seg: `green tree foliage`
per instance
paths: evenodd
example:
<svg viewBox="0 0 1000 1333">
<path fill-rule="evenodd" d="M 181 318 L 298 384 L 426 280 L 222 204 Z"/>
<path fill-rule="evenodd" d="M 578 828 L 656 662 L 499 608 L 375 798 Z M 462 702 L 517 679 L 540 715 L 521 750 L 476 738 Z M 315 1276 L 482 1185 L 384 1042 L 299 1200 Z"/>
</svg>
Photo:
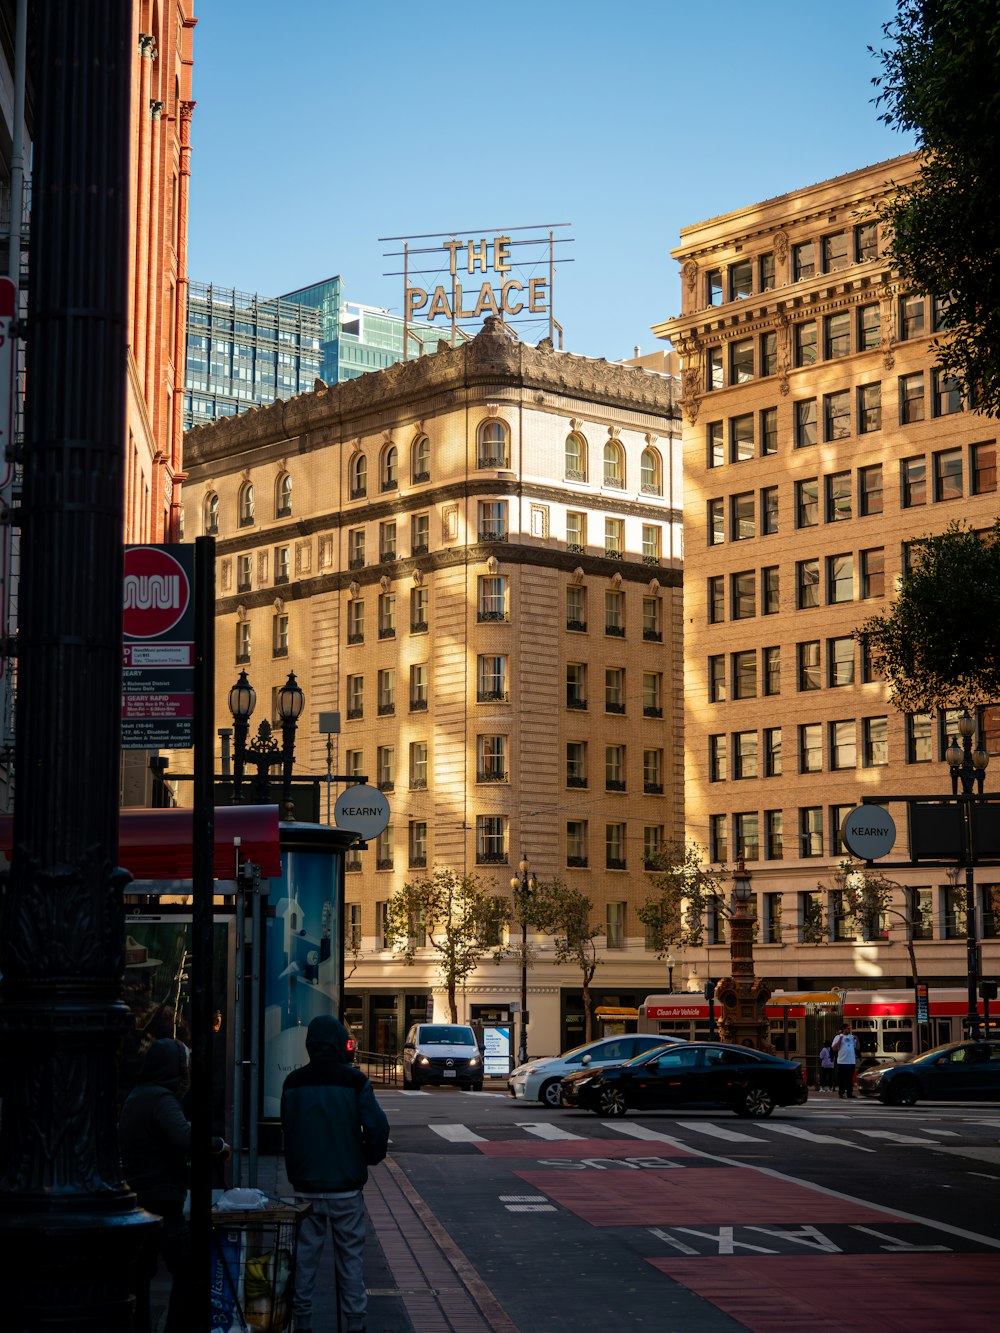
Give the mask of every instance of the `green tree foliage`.
<svg viewBox="0 0 1000 1333">
<path fill-rule="evenodd" d="M 415 962 L 418 949 L 426 946 L 436 953 L 440 977 L 447 991 L 451 1022 L 458 1022 L 457 990 L 473 972 L 484 957 L 491 956 L 498 963 L 504 955 L 503 932 L 510 919 L 511 903 L 492 892 L 474 875 L 460 876 L 450 869 L 435 868 L 431 874 L 405 883 L 402 889 L 389 899 L 386 909 L 386 929 L 394 950 L 408 965 Z"/>
<path fill-rule="evenodd" d="M 891 45 L 877 53 L 884 73 L 872 81 L 879 90 L 875 100 L 885 124 L 915 133 L 922 153 L 919 175 L 881 209 L 890 237 L 890 254 L 914 291 L 949 299 L 943 323 L 946 335 L 936 346 L 940 364 L 981 412 L 1000 417 L 1000 164 L 1000 6 L 996 0 L 897 0 L 897 17 L 883 28 Z"/>
<path fill-rule="evenodd" d="M 586 1042 L 593 1039 L 593 1023 L 590 987 L 601 960 L 597 955 L 596 938 L 604 932 L 604 926 L 592 920 L 594 904 L 586 894 L 558 879 L 550 881 L 537 881 L 533 894 L 524 901 L 525 919 L 530 926 L 551 938 L 554 946 L 556 963 L 575 965 L 581 973 Z"/>
<path fill-rule="evenodd" d="M 1000 518 L 982 535 L 955 522 L 942 534 L 920 538 L 911 544 L 911 566 L 889 611 L 863 622 L 855 636 L 867 644 L 874 670 L 886 678 L 891 704 L 903 711 L 921 711 L 1000 700 Z"/>
<path fill-rule="evenodd" d="M 841 891 L 844 916 L 865 942 L 882 941 L 887 940 L 891 918 L 902 926 L 914 986 L 919 980 L 917 961 L 913 941 L 913 927 L 924 922 L 915 918 L 908 905 L 911 901 L 900 884 L 888 878 L 878 869 L 864 867 L 849 860 L 842 860 L 834 877 L 834 887 Z M 818 889 L 824 893 L 826 886 L 818 884 Z"/>
<path fill-rule="evenodd" d="M 666 846 L 656 857 L 653 869 L 648 872 L 651 892 L 637 910 L 637 915 L 647 930 L 658 957 L 663 958 L 672 945 L 700 946 L 703 942 L 706 912 L 711 908 L 726 919 L 731 913 L 730 892 L 723 867 L 717 873 L 706 865 L 703 849 L 695 843 Z"/>
</svg>

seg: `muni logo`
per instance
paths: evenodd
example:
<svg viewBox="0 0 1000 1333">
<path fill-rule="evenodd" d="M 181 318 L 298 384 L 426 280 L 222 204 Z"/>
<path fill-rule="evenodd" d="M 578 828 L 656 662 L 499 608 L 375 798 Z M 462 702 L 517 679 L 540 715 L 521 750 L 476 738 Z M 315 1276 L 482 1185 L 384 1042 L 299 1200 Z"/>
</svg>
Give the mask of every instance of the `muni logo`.
<svg viewBox="0 0 1000 1333">
<path fill-rule="evenodd" d="M 187 574 L 178 560 L 161 547 L 137 546 L 126 548 L 123 593 L 123 627 L 126 638 L 148 639 L 162 637 L 175 627 L 188 609 L 191 597 L 191 590 Z"/>
<path fill-rule="evenodd" d="M 124 609 L 136 608 L 146 610 L 153 608 L 164 610 L 177 609 L 180 605 L 180 579 L 176 576 L 155 575 L 150 577 L 132 574 L 127 576 L 124 581 Z"/>
</svg>

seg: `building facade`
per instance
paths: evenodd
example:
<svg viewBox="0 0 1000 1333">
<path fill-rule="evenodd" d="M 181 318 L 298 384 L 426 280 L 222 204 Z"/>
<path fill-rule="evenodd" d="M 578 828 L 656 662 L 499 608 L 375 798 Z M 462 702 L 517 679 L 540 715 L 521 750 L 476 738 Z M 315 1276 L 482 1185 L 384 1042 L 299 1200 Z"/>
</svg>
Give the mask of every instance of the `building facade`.
<svg viewBox="0 0 1000 1333">
<path fill-rule="evenodd" d="M 507 896 L 523 852 L 540 879 L 560 878 L 589 894 L 601 933 L 594 990 L 599 1003 L 630 1005 L 663 982 L 634 910 L 646 895 L 645 861 L 681 832 L 681 506 L 672 378 L 524 345 L 497 320 L 469 343 L 190 432 L 186 442 L 188 534 L 218 530 L 217 719 L 228 720 L 227 692 L 242 668 L 266 701 L 293 668 L 307 698 L 297 738 L 297 771 L 324 774 L 327 738 L 316 729 L 319 712 L 340 712 L 333 771 L 366 777 L 389 795 L 393 820 L 383 836 L 347 863 L 348 935 L 358 946 L 348 984 L 348 1013 L 369 1049 L 393 1050 L 432 996 L 439 1017 L 445 1003 L 430 949 L 408 967 L 385 945 L 385 903 L 405 881 L 440 866 L 475 875 Z M 530 1051 L 555 1052 L 584 1032 L 579 973 L 555 965 L 551 941 L 537 940 L 529 977 Z M 462 1020 L 509 1015 L 520 991 L 517 966 L 487 961 L 461 992 Z"/>
<path fill-rule="evenodd" d="M 685 502 L 685 781 L 687 834 L 716 866 L 743 856 L 752 872 L 758 914 L 757 971 L 782 987 L 909 985 L 906 939 L 915 940 L 921 981 L 955 985 L 966 978 L 964 884 L 940 870 L 907 870 L 903 806 L 892 808 L 901 836 L 881 868 L 895 882 L 893 906 L 866 942 L 844 913 L 841 820 L 866 795 L 950 795 L 945 749 L 956 730 L 955 715 L 899 715 L 853 634 L 860 622 L 887 607 L 908 558 L 909 543 L 960 518 L 985 529 L 996 518 L 996 423 L 976 415 L 934 367 L 935 301 L 906 289 L 886 259 L 875 211 L 890 189 L 916 172 L 916 158 L 902 157 L 686 228 L 674 255 L 682 269 L 683 313 L 655 328 L 682 357 Z M 977 927 L 986 975 L 1000 963 L 997 869 L 978 872 Z M 724 921 L 709 921 L 705 947 L 686 951 L 685 974 L 700 980 L 729 970 Z M 1000 753 L 993 709 L 981 710 L 982 734 L 990 754 Z"/>
</svg>

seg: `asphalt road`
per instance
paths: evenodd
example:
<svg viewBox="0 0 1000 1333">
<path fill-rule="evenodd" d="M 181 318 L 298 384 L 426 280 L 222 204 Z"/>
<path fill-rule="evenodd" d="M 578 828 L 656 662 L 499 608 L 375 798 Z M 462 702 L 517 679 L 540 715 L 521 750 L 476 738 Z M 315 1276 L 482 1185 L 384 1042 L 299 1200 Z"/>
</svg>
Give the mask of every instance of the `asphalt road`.
<svg viewBox="0 0 1000 1333">
<path fill-rule="evenodd" d="M 1000 1106 L 927 1104 L 901 1109 L 814 1092 L 805 1107 L 778 1110 L 766 1121 L 745 1121 L 721 1110 L 632 1114 L 616 1121 L 514 1101 L 490 1086 L 480 1094 L 448 1089 L 378 1092 L 392 1125 L 390 1153 L 522 1333 L 560 1329 L 656 1329 L 658 1333 L 727 1333 L 738 1329 L 866 1333 L 975 1333 L 993 1327 L 1000 1298 Z"/>
</svg>

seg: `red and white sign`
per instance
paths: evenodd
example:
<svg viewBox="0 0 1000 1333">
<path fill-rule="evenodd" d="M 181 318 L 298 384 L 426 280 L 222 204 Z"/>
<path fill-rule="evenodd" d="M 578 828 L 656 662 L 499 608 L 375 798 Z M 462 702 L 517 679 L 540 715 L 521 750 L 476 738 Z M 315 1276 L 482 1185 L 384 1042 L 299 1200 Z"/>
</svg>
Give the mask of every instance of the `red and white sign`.
<svg viewBox="0 0 1000 1333">
<path fill-rule="evenodd" d="M 195 631 L 193 546 L 178 544 L 167 546 L 138 545 L 125 547 L 123 603 L 122 746 L 126 749 L 187 749 L 193 744 Z"/>
<path fill-rule="evenodd" d="M 188 608 L 191 598 L 191 589 L 187 574 L 180 562 L 164 549 L 151 546 L 126 547 L 125 556 L 123 605 L 124 611 L 124 633 L 126 637 L 146 639 L 163 637 L 180 622 Z"/>
</svg>

